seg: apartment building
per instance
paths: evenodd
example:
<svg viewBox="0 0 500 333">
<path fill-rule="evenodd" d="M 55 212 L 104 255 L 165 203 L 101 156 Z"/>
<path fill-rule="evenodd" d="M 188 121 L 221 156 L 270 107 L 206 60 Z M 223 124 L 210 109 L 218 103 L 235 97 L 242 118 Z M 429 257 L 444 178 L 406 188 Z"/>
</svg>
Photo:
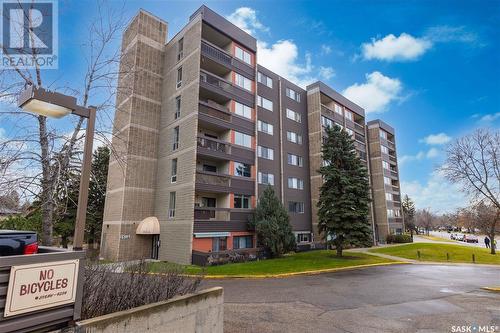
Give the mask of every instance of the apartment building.
<svg viewBox="0 0 500 333">
<path fill-rule="evenodd" d="M 122 41 L 122 74 L 119 79 L 121 90 L 117 95 L 113 143 L 121 158 L 110 160 L 101 247 L 101 256 L 113 260 L 126 260 L 142 258 L 153 258 L 186 264 L 192 262 L 192 254 L 256 248 L 256 238 L 248 223 L 260 195 L 267 186 L 273 186 L 277 195 L 289 211 L 291 223 L 299 244 L 310 245 L 321 241 L 317 228 L 316 206 L 321 178 L 317 172 L 322 162 L 320 152 L 324 127 L 338 124 L 352 135 L 359 155 L 369 169 L 365 120 L 364 110 L 322 82 L 317 82 L 304 89 L 257 64 L 258 56 L 256 39 L 203 5 L 190 17 L 187 25 L 167 42 L 168 23 L 143 10 L 134 17 L 124 33 Z M 379 228 L 379 232 L 391 232 L 390 228 Z"/>
<path fill-rule="evenodd" d="M 385 242 L 385 237 L 389 234 L 399 234 L 404 231 L 401 202 L 401 198 L 398 168 L 396 150 L 395 132 L 393 128 L 381 120 L 375 120 L 367 122 L 368 143 L 370 171 L 374 218 L 374 233 L 378 242 Z"/>
</svg>

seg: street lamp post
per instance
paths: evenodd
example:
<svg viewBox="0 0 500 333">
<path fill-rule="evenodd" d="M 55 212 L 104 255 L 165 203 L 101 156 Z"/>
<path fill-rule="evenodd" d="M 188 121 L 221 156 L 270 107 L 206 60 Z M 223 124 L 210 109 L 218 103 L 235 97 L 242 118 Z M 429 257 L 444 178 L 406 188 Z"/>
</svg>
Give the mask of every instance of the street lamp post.
<svg viewBox="0 0 500 333">
<path fill-rule="evenodd" d="M 82 117 L 87 118 L 87 124 L 83 156 L 83 161 L 81 173 L 80 186 L 75 227 L 73 245 L 73 251 L 82 250 L 83 246 L 84 235 L 87 207 L 92 155 L 92 150 L 94 134 L 96 113 L 96 108 L 92 106 L 88 107 L 78 106 L 76 98 L 58 93 L 45 90 L 43 88 L 30 85 L 21 93 L 17 105 L 26 111 L 53 118 L 61 118 L 71 113 Z"/>
</svg>

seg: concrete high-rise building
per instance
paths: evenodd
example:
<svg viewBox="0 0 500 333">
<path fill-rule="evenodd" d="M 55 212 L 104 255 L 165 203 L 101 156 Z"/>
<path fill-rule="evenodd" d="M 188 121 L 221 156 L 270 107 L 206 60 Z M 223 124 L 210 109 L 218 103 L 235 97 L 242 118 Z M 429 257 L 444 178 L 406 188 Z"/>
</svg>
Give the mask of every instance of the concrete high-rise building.
<svg viewBox="0 0 500 333">
<path fill-rule="evenodd" d="M 113 131 L 113 144 L 120 155 L 120 160 L 111 159 L 110 163 L 100 255 L 110 260 L 126 260 L 142 258 L 153 258 L 186 264 L 192 262 L 193 254 L 255 248 L 256 238 L 248 223 L 260 195 L 266 186 L 273 186 L 277 195 L 289 211 L 291 223 L 299 245 L 310 246 L 321 241 L 317 228 L 316 206 L 321 178 L 317 172 L 322 163 L 321 150 L 323 127 L 338 124 L 353 136 L 358 154 L 369 170 L 377 162 L 367 155 L 367 139 L 364 110 L 322 82 L 317 82 L 304 89 L 258 64 L 257 40 L 204 5 L 191 16 L 187 25 L 167 42 L 167 23 L 142 10 L 132 19 L 123 36 L 121 73 Z M 387 215 L 373 214 L 379 241 L 385 241 L 385 233 L 402 231 L 402 226 L 389 222 L 390 228 L 381 228 L 388 220 Z M 395 216 L 399 214 L 394 206 L 388 207 Z M 376 213 L 378 193 L 373 192 Z M 371 182 L 379 179 L 372 175 Z"/>
</svg>

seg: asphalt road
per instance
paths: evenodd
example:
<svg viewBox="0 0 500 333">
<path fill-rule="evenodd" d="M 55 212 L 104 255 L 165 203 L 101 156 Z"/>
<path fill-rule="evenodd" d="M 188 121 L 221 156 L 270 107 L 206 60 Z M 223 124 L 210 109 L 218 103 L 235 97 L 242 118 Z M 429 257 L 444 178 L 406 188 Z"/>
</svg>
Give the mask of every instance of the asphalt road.
<svg viewBox="0 0 500 333">
<path fill-rule="evenodd" d="M 495 332 L 500 332 L 500 294 L 481 290 L 480 286 L 500 286 L 500 268 L 472 266 L 397 265 L 309 276 L 295 277 L 283 279 L 248 279 L 208 280 L 204 281 L 202 287 L 223 286 L 225 301 L 225 332 L 351 332 L 356 333 L 371 332 L 452 332 L 453 325 L 487 325 L 498 326 Z"/>
<path fill-rule="evenodd" d="M 477 235 L 478 239 L 478 243 L 468 243 L 460 241 L 457 241 L 457 243 L 464 245 L 479 247 L 485 248 L 486 247 L 484 241 L 485 235 Z M 450 233 L 439 231 L 430 231 L 430 235 L 447 239 L 450 239 Z M 498 239 L 497 242 L 498 243 Z M 498 244 L 497 245 L 498 248 Z"/>
</svg>

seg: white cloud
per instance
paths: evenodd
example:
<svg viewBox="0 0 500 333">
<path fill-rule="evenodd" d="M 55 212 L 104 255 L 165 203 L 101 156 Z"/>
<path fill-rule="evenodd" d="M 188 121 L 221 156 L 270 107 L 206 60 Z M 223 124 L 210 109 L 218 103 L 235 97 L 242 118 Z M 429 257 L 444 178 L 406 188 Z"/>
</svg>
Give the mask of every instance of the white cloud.
<svg viewBox="0 0 500 333">
<path fill-rule="evenodd" d="M 458 42 L 472 44 L 476 44 L 479 40 L 478 34 L 467 30 L 465 26 L 452 26 L 444 25 L 442 26 L 436 26 L 428 28 L 425 35 L 425 38 L 433 42 Z"/>
<path fill-rule="evenodd" d="M 332 48 L 329 46 L 325 44 L 323 44 L 321 45 L 320 54 L 323 55 L 327 55 L 331 53 L 332 53 Z"/>
<path fill-rule="evenodd" d="M 324 79 L 327 80 L 328 80 L 335 76 L 335 72 L 332 67 L 328 67 L 320 66 L 319 69 L 319 76 Z"/>
<path fill-rule="evenodd" d="M 226 18 L 232 23 L 253 36 L 257 31 L 263 31 L 265 32 L 269 30 L 269 28 L 263 25 L 257 18 L 257 13 L 254 9 L 247 7 L 240 7 L 228 16 Z"/>
<path fill-rule="evenodd" d="M 500 112 L 496 112 L 498 113 L 487 114 L 481 117 L 480 120 L 482 122 L 487 122 L 485 123 L 492 122 L 493 122 L 500 118 Z"/>
<path fill-rule="evenodd" d="M 366 83 L 359 84 L 355 83 L 343 91 L 343 95 L 363 107 L 367 113 L 374 112 L 383 112 L 392 101 L 399 99 L 402 88 L 402 82 L 398 79 L 388 77 L 377 71 L 376 71 L 366 75 Z"/>
<path fill-rule="evenodd" d="M 417 209 L 429 208 L 432 211 L 436 213 L 445 213 L 454 211 L 455 209 L 463 207 L 467 204 L 468 200 L 467 196 L 462 192 L 459 186 L 450 183 L 438 172 L 433 172 L 427 181 L 423 183 L 416 181 L 402 181 L 401 184 L 402 195 L 407 194 L 410 198 L 414 200 Z"/>
<path fill-rule="evenodd" d="M 427 151 L 419 151 L 417 154 L 413 155 L 405 155 L 401 156 L 398 160 L 400 165 L 402 166 L 407 163 L 413 161 L 421 161 L 425 159 L 433 159 L 438 157 L 441 156 L 441 151 L 435 147 L 431 148 Z"/>
<path fill-rule="evenodd" d="M 420 141 L 429 145 L 442 145 L 447 143 L 451 141 L 452 138 L 444 133 L 441 133 L 437 134 L 432 134 L 420 140 Z"/>
<path fill-rule="evenodd" d="M 426 157 L 429 159 L 435 158 L 439 156 L 440 156 L 440 151 L 436 148 L 432 148 L 427 152 Z"/>
<path fill-rule="evenodd" d="M 375 59 L 387 61 L 407 60 L 414 60 L 423 55 L 426 51 L 432 47 L 432 42 L 424 38 L 417 38 L 405 33 L 401 33 L 399 38 L 392 34 L 387 35 L 381 39 L 372 38 L 371 42 L 362 44 L 361 48 L 364 59 L 370 60 L 371 59 Z"/>
</svg>

